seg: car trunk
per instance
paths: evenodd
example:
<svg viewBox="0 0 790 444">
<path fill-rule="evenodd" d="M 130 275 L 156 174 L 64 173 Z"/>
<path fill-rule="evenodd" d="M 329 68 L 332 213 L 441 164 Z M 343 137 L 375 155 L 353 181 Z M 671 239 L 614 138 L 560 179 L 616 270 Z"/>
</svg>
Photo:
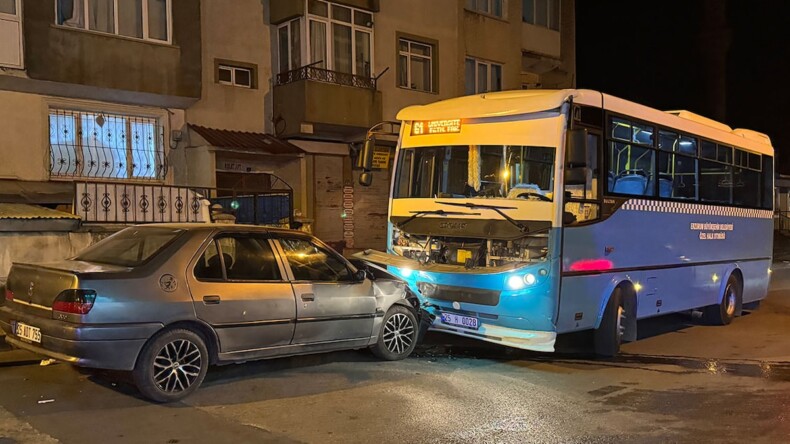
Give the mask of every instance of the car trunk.
<svg viewBox="0 0 790 444">
<path fill-rule="evenodd" d="M 43 314 L 51 308 L 56 297 L 64 290 L 72 288 L 79 288 L 80 274 L 108 271 L 126 271 L 125 267 L 119 267 L 99 265 L 76 261 L 63 261 L 55 263 L 39 265 L 23 264 L 13 264 L 6 285 L 6 290 L 13 292 L 13 302 L 6 301 L 6 305 L 31 313 Z"/>
</svg>

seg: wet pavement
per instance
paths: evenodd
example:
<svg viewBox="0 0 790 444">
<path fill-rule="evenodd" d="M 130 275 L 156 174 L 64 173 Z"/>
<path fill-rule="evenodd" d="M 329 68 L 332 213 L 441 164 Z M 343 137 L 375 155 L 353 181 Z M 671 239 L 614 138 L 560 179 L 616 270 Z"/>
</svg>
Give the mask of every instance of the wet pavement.
<svg viewBox="0 0 790 444">
<path fill-rule="evenodd" d="M 639 322 L 640 339 L 623 347 L 623 355 L 611 360 L 596 360 L 580 351 L 584 345 L 584 337 L 563 338 L 562 350 L 555 354 L 532 353 L 431 333 L 414 357 L 400 363 L 381 362 L 364 352 L 345 352 L 211 368 L 203 388 L 185 402 L 171 405 L 152 405 L 141 399 L 124 374 L 80 371 L 63 364 L 41 366 L 37 357 L 22 351 L 0 351 L 0 444 L 20 442 L 41 443 L 139 442 L 154 443 L 221 442 L 393 443 L 398 442 L 454 443 L 485 442 L 519 443 L 722 442 L 790 442 L 790 263 L 776 270 L 771 294 L 759 309 L 747 313 L 726 327 L 702 326 L 689 316 L 675 315 Z"/>
</svg>

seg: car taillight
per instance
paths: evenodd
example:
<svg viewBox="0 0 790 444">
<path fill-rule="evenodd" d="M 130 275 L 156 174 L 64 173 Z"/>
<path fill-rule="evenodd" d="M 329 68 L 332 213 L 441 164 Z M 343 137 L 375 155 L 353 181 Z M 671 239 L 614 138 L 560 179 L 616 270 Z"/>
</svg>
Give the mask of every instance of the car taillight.
<svg viewBox="0 0 790 444">
<path fill-rule="evenodd" d="M 83 315 L 89 313 L 92 308 L 96 298 L 96 292 L 93 290 L 73 289 L 69 289 L 61 292 L 55 300 L 52 307 L 53 311 Z"/>
<path fill-rule="evenodd" d="M 14 292 L 7 288 L 5 288 L 5 299 L 8 301 L 13 301 L 14 299 Z"/>
</svg>

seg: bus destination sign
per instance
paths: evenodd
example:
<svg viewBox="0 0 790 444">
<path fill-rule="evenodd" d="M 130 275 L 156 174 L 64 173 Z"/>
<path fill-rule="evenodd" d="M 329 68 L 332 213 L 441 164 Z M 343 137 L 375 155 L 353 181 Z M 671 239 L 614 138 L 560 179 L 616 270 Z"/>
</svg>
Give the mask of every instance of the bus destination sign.
<svg viewBox="0 0 790 444">
<path fill-rule="evenodd" d="M 461 129 L 461 119 L 447 119 L 443 120 L 414 121 L 412 125 L 412 136 L 423 135 L 441 134 L 456 133 L 460 133 Z"/>
</svg>

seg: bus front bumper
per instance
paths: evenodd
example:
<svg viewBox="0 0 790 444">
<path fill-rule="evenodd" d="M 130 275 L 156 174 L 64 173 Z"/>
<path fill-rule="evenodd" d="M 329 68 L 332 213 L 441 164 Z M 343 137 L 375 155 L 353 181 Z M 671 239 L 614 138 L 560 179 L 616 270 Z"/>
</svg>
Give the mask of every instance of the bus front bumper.
<svg viewBox="0 0 790 444">
<path fill-rule="evenodd" d="M 438 315 L 433 321 L 429 329 L 432 331 L 439 331 L 516 348 L 534 351 L 545 352 L 555 352 L 554 347 L 557 335 L 556 332 L 546 331 L 525 330 L 515 329 L 482 323 L 478 329 L 469 329 L 452 325 L 444 324 Z"/>
</svg>

